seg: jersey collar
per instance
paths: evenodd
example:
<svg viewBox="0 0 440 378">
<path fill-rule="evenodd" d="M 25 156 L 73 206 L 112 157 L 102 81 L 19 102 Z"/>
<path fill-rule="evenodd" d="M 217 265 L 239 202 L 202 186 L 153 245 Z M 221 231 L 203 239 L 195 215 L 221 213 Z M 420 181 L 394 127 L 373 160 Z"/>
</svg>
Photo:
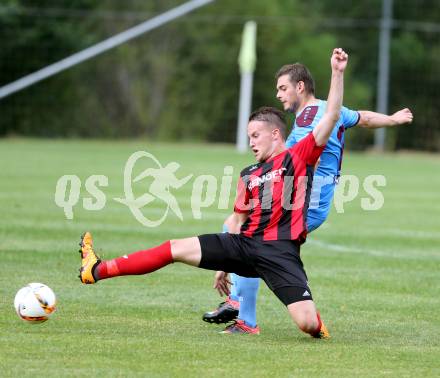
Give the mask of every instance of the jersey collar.
<svg viewBox="0 0 440 378">
<path fill-rule="evenodd" d="M 321 105 L 322 100 L 318 99 L 314 99 L 313 103 L 309 104 L 308 104 L 305 106 L 294 115 L 297 117 L 297 118 L 301 116 L 302 114 L 308 107 L 317 106 Z"/>
</svg>

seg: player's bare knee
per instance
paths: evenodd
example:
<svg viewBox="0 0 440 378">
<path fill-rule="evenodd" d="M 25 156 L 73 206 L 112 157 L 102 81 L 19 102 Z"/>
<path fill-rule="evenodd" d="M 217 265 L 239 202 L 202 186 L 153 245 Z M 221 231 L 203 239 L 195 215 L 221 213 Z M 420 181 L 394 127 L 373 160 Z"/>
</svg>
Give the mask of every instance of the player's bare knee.
<svg viewBox="0 0 440 378">
<path fill-rule="evenodd" d="M 318 321 L 316 315 L 316 313 L 312 312 L 308 312 L 303 316 L 300 328 L 303 332 L 308 333 L 312 333 L 317 330 L 318 325 Z"/>
<path fill-rule="evenodd" d="M 308 333 L 310 334 L 315 332 L 318 326 L 318 323 L 315 321 L 307 321 L 303 322 L 300 328 L 303 332 Z"/>
<path fill-rule="evenodd" d="M 318 325 L 318 321 L 315 309 L 309 308 L 303 308 L 299 307 L 294 310 L 291 313 L 294 320 L 296 324 L 300 330 L 306 333 L 313 333 L 317 329 Z M 298 307 L 302 305 L 298 303 Z"/>
<path fill-rule="evenodd" d="M 182 245 L 182 240 L 178 239 L 171 239 L 170 242 L 171 251 L 173 258 L 174 261 L 181 261 L 182 257 L 184 257 L 184 249 Z"/>
<path fill-rule="evenodd" d="M 307 333 L 310 327 L 310 323 L 308 319 L 304 316 L 300 316 L 295 319 L 295 322 L 299 329 L 302 331 Z"/>
<path fill-rule="evenodd" d="M 174 262 L 180 262 L 185 263 L 191 265 L 198 266 L 201 256 L 200 246 L 197 238 L 187 238 L 185 239 L 176 239 L 170 240 L 171 251 L 173 258 Z"/>
</svg>

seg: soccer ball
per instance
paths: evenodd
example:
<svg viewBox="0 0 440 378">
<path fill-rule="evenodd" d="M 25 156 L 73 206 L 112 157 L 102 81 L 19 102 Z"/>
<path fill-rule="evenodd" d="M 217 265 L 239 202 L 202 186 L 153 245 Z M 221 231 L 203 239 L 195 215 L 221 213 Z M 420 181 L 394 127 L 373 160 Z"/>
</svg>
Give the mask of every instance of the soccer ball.
<svg viewBox="0 0 440 378">
<path fill-rule="evenodd" d="M 38 323 L 45 322 L 56 309 L 56 298 L 54 292 L 46 285 L 39 283 L 31 283 L 20 289 L 17 293 L 14 300 L 14 307 L 19 317 L 24 320 L 33 323 Z"/>
</svg>

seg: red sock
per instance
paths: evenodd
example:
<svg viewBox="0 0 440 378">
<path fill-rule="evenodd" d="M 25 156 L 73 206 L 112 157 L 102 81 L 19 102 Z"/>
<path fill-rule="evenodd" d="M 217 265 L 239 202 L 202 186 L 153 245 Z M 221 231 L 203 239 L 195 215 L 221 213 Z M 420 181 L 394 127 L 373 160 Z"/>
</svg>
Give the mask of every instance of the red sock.
<svg viewBox="0 0 440 378">
<path fill-rule="evenodd" d="M 314 336 L 319 334 L 321 330 L 322 322 L 322 320 L 321 320 L 319 312 L 317 312 L 317 316 L 318 324 L 317 329 L 310 335 Z"/>
<path fill-rule="evenodd" d="M 132 275 L 140 275 L 152 272 L 165 266 L 173 262 L 171 250 L 170 240 L 161 245 L 147 250 L 140 251 L 114 259 L 106 261 L 102 261 L 96 268 L 94 275 L 96 279 L 100 280 L 117 276 Z"/>
</svg>

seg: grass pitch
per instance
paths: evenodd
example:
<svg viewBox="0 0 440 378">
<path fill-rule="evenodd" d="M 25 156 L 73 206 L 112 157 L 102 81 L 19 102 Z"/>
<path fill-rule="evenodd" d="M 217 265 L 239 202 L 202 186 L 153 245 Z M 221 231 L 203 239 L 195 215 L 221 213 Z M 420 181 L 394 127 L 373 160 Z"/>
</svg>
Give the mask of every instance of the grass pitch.
<svg viewBox="0 0 440 378">
<path fill-rule="evenodd" d="M 184 216 L 183 223 L 172 213 L 158 228 L 147 228 L 138 223 L 127 207 L 112 199 L 123 196 L 123 169 L 128 158 L 134 151 L 145 150 L 154 154 L 163 165 L 175 160 L 181 165 L 176 176 L 214 174 L 220 183 L 225 165 L 233 165 L 235 178 L 243 166 L 253 163 L 252 155 L 238 156 L 230 146 L 160 144 L 145 142 L 110 142 L 44 141 L 7 139 L 0 141 L 0 293 L 0 376 L 249 376 L 332 376 L 337 377 L 370 376 L 440 376 L 440 301 L 439 292 L 440 245 L 439 158 L 432 155 L 363 155 L 346 152 L 343 173 L 357 175 L 361 180 L 371 174 L 383 174 L 388 185 L 381 189 L 386 200 L 381 211 L 361 210 L 361 197 L 368 197 L 361 186 L 359 196 L 344 207 L 345 213 L 340 215 L 333 209 L 328 221 L 309 237 L 302 254 L 315 300 L 332 335 L 331 341 L 315 340 L 297 331 L 283 306 L 265 286 L 261 285 L 258 306 L 258 322 L 262 330 L 261 336 L 232 336 L 218 334 L 222 327 L 201 322 L 202 313 L 216 306 L 221 298 L 211 289 L 213 273 L 177 264 L 147 276 L 117 278 L 89 286 L 82 286 L 77 277 L 79 259 L 77 243 L 83 230 L 92 230 L 98 252 L 108 258 L 150 247 L 168 239 L 220 231 L 227 210 L 218 210 L 216 204 L 202 211 L 202 219 L 194 219 L 190 200 L 193 180 L 174 192 Z M 58 298 L 58 310 L 47 323 L 32 326 L 17 318 L 12 305 L 15 292 L 28 282 L 42 282 L 53 288 Z M 74 220 L 67 220 L 62 209 L 54 204 L 56 181 L 65 174 L 77 175 L 82 183 L 79 203 L 73 208 Z M 108 201 L 102 211 L 83 210 L 82 199 L 90 196 L 85 189 L 85 181 L 92 173 L 108 176 L 109 186 L 102 189 Z M 143 211 L 150 217 L 160 216 L 164 209 L 160 203 L 152 203 Z M 135 190 L 146 193 L 146 186 Z"/>
</svg>

